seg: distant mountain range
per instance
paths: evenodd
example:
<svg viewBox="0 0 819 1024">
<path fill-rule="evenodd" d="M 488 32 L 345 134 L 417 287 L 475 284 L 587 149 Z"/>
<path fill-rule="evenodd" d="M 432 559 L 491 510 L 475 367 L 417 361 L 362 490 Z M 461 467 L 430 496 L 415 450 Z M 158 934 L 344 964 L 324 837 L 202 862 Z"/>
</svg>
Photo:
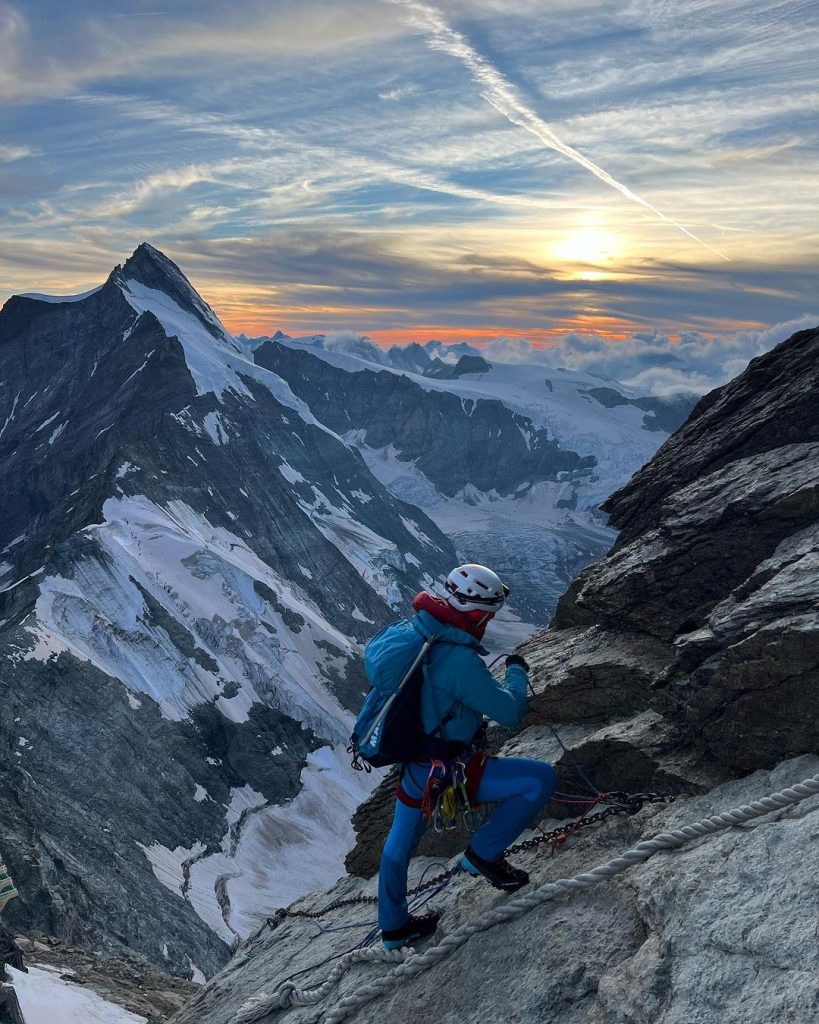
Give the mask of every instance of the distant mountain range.
<svg viewBox="0 0 819 1024">
<path fill-rule="evenodd" d="M 520 641 L 550 618 L 557 600 L 580 569 L 607 551 L 615 536 L 597 506 L 651 456 L 666 436 L 682 423 L 696 400 L 692 397 L 659 398 L 639 396 L 609 378 L 528 364 L 507 364 L 485 360 L 476 349 L 462 343 L 447 349 L 439 341 L 381 350 L 367 338 L 350 336 L 290 338 L 280 333 L 272 338 L 242 339 L 257 361 L 284 378 L 320 421 L 358 449 L 373 474 L 396 495 L 422 508 L 454 543 L 461 558 L 498 565 L 513 587 L 513 596 L 495 640 L 504 645 Z"/>
<path fill-rule="evenodd" d="M 6 498 L 0 507 L 0 801 L 4 853 L 22 895 L 6 911 L 12 927 L 36 927 L 67 942 L 107 949 L 128 945 L 177 973 L 213 972 L 228 956 L 228 948 L 280 905 L 336 879 L 354 837 L 349 818 L 369 787 L 346 767 L 344 744 L 366 685 L 360 666 L 361 644 L 462 557 L 489 562 L 511 581 L 515 595 L 497 638 L 507 646 L 549 618 L 558 597 L 579 569 L 606 551 L 614 535 L 596 506 L 650 456 L 684 414 L 683 406 L 646 398 L 588 375 L 490 362 L 468 346 L 416 345 L 382 351 L 363 339 L 234 338 L 170 259 L 145 243 L 98 288 L 77 297 L 13 296 L 0 311 L 0 485 Z"/>
</svg>

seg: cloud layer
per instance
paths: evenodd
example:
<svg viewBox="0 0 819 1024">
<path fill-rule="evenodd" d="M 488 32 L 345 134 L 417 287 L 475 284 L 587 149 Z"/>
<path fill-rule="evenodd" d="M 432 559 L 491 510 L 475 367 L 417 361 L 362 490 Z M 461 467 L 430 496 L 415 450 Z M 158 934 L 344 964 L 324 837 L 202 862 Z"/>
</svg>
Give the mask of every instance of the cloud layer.
<svg viewBox="0 0 819 1024">
<path fill-rule="evenodd" d="M 143 239 L 175 258 L 233 329 L 253 333 L 363 330 L 381 343 L 436 337 L 448 340 L 525 336 L 537 344 L 594 335 L 612 344 L 657 331 L 676 340 L 695 331 L 725 346 L 738 330 L 760 331 L 814 308 L 819 227 L 815 112 L 819 83 L 819 5 L 744 0 L 439 0 L 451 46 L 469 44 L 482 60 L 494 106 L 480 96 L 472 69 L 407 24 L 404 8 L 379 0 L 180 1 L 171 5 L 0 2 L 0 300 L 14 291 L 82 291 L 98 282 Z M 732 257 L 726 264 L 510 119 L 496 89 L 506 85 L 517 103 L 573 152 L 597 165 Z"/>
<path fill-rule="evenodd" d="M 769 350 L 798 331 L 819 328 L 819 313 L 805 315 L 760 331 L 740 331 L 724 335 L 706 336 L 697 332 L 685 332 L 677 341 L 658 331 L 633 334 L 624 340 L 614 342 L 593 334 L 567 334 L 555 344 L 546 348 L 534 345 L 525 338 L 497 338 L 479 347 L 483 356 L 503 362 L 535 362 L 608 376 L 643 394 L 664 395 L 686 392 L 700 395 L 728 381 L 743 371 L 751 359 Z"/>
<path fill-rule="evenodd" d="M 636 333 L 617 341 L 594 334 L 570 333 L 548 343 L 534 343 L 526 337 L 499 337 L 452 344 L 431 340 L 423 344 L 428 356 L 453 363 L 463 354 L 477 354 L 497 363 L 532 364 L 593 374 L 632 389 L 640 395 L 666 396 L 680 394 L 702 395 L 734 378 L 746 368 L 750 360 L 766 352 L 799 331 L 819 328 L 819 313 L 807 314 L 761 331 L 749 330 L 714 336 L 706 336 L 697 332 L 687 332 L 677 339 L 657 331 Z M 326 350 L 344 353 L 377 363 L 408 368 L 407 360 L 395 356 L 397 346 L 386 349 L 367 337 L 352 330 L 316 336 L 310 343 Z"/>
</svg>

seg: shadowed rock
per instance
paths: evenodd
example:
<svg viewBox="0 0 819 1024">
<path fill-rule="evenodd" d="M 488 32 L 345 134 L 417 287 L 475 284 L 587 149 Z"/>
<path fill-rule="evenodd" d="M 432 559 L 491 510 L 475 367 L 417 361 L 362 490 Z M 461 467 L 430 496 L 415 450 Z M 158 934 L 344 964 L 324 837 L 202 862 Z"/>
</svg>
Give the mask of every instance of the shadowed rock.
<svg viewBox="0 0 819 1024">
<path fill-rule="evenodd" d="M 595 713 L 604 718 L 652 708 L 677 720 L 689 740 L 737 771 L 772 765 L 783 756 L 817 750 L 819 739 L 815 723 L 819 684 L 819 370 L 819 330 L 801 332 L 752 363 L 737 379 L 702 399 L 689 420 L 604 507 L 621 533 L 609 556 L 583 572 L 560 601 L 551 628 L 525 644 L 539 692 L 533 714 L 572 722 Z"/>
</svg>

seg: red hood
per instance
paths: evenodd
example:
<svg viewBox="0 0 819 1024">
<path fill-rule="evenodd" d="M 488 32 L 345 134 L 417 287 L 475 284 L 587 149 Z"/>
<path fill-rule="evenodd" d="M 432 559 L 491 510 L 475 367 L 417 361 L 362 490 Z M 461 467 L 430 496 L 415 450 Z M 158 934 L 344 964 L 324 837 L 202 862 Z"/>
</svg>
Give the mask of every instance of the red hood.
<svg viewBox="0 0 819 1024">
<path fill-rule="evenodd" d="M 492 619 L 492 614 L 481 611 L 460 612 L 442 598 L 432 595 L 425 591 L 420 591 L 412 601 L 412 606 L 415 611 L 425 611 L 434 617 L 439 622 L 464 630 L 477 639 L 482 641 L 488 622 Z"/>
</svg>

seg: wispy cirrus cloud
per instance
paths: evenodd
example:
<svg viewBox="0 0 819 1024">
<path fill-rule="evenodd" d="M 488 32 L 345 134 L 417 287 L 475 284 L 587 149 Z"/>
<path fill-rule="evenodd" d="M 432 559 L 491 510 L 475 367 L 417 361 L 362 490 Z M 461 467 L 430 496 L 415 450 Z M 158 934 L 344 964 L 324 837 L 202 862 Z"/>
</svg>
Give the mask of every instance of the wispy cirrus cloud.
<svg viewBox="0 0 819 1024">
<path fill-rule="evenodd" d="M 32 147 L 24 145 L 8 145 L 0 143 L 0 163 L 11 163 L 29 156 L 34 155 L 35 151 Z"/>
<path fill-rule="evenodd" d="M 229 16 L 218 0 L 177 0 L 165 10 L 119 14 L 104 11 L 92 0 L 77 0 L 70 10 L 64 9 L 63 25 L 55 33 L 55 22 L 60 16 L 58 4 L 45 3 L 32 10 L 0 0 L 0 100 L 19 101 L 62 95 L 85 84 L 150 74 L 161 65 L 163 75 L 188 76 L 192 65 L 201 60 L 268 60 L 281 56 L 307 58 L 382 43 L 396 33 L 395 21 L 367 0 L 351 0 L 343 5 L 327 0 L 313 0 L 308 6 L 295 0 L 280 0 L 275 6 L 255 0 L 243 0 L 231 6 Z"/>
<path fill-rule="evenodd" d="M 531 133 L 545 145 L 578 164 L 631 201 L 647 209 L 661 220 L 671 225 L 725 261 L 730 259 L 712 245 L 695 234 L 678 221 L 666 214 L 578 150 L 564 142 L 544 120 L 521 100 L 513 86 L 498 68 L 472 47 L 463 35 L 452 28 L 438 9 L 418 0 L 387 0 L 412 12 L 414 22 L 429 33 L 432 47 L 447 53 L 463 62 L 476 82 L 485 90 L 483 94 L 487 101 L 510 121 Z"/>
</svg>

